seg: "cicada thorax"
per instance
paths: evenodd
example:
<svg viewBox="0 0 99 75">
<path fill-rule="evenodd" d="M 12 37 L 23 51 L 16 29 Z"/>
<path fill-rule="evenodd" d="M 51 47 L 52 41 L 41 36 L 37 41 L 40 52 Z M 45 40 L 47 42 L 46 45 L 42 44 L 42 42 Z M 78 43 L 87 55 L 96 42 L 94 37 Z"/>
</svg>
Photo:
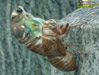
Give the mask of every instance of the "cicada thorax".
<svg viewBox="0 0 99 75">
<path fill-rule="evenodd" d="M 13 22 L 11 23 L 13 32 L 15 36 L 19 41 L 20 42 L 22 43 L 28 48 L 32 51 L 37 53 L 41 55 L 44 55 L 45 57 L 44 51 L 42 47 L 42 40 L 39 36 L 39 38 L 33 38 L 32 34 L 30 33 L 32 32 L 25 33 L 25 29 L 24 25 L 21 24 L 20 26 L 18 23 L 14 23 L 13 25 Z"/>
<path fill-rule="evenodd" d="M 55 31 L 55 28 L 52 26 L 54 25 L 51 26 L 49 21 L 49 24 L 43 26 L 42 31 L 42 43 L 43 41 L 42 45 L 44 49 L 44 51 L 50 62 L 53 66 L 61 70 L 66 71 L 70 71 L 77 70 L 77 67 L 75 57 L 72 53 L 67 51 L 62 42 L 59 38 L 58 34 L 57 33 L 57 27 Z M 54 28 L 54 30 L 52 29 Z"/>
</svg>

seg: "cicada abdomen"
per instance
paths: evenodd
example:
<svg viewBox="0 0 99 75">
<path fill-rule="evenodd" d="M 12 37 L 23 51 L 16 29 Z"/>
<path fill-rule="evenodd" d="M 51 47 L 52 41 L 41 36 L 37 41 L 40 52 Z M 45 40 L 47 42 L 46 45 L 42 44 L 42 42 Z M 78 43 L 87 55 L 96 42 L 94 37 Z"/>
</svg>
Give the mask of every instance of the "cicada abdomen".
<svg viewBox="0 0 99 75">
<path fill-rule="evenodd" d="M 78 69 L 77 65 L 76 64 L 76 60 L 74 55 L 70 52 L 67 52 L 66 50 L 66 55 L 64 56 L 48 56 L 48 59 L 53 66 L 61 70 L 66 71 L 73 71 Z"/>
<path fill-rule="evenodd" d="M 67 51 L 62 42 L 57 34 L 57 32 L 58 32 L 56 27 L 53 25 L 51 24 L 50 26 L 50 20 L 48 20 L 49 22 L 49 24 L 44 25 L 42 29 L 42 43 L 43 41 L 42 45 L 44 49 L 44 51 L 49 60 L 50 63 L 55 67 L 61 70 L 66 71 L 70 71 L 77 70 L 77 67 L 75 57 L 72 53 Z"/>
</svg>

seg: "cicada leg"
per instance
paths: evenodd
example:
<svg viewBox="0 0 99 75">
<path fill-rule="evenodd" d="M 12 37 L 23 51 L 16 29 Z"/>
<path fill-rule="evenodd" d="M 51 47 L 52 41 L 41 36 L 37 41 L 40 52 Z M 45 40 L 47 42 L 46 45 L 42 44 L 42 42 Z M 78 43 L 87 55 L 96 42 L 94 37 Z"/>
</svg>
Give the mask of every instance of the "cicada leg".
<svg viewBox="0 0 99 75">
<path fill-rule="evenodd" d="M 84 22 L 80 24 L 72 24 L 68 27 L 71 27 L 69 28 L 77 26 L 81 26 L 85 24 L 87 24 L 87 22 Z"/>
<path fill-rule="evenodd" d="M 79 54 L 85 54 L 85 52 L 80 52 L 82 51 L 77 50 L 74 48 L 71 47 L 73 46 L 69 43 L 65 42 L 63 43 L 65 47 L 68 47 L 73 50 Z"/>
<path fill-rule="evenodd" d="M 61 38 L 59 39 L 64 39 L 68 34 L 70 30 L 70 28 L 77 26 L 81 26 L 85 24 L 87 24 L 87 22 L 84 22 L 80 24 L 73 24 L 69 25 L 68 23 L 65 25 L 61 25 L 57 27 L 59 37 Z"/>
<path fill-rule="evenodd" d="M 62 40 L 66 37 L 69 32 L 70 29 L 69 24 L 65 24 L 67 25 L 61 25 L 57 27 L 57 29 L 58 33 L 57 33 L 59 36 L 60 40 Z"/>
</svg>

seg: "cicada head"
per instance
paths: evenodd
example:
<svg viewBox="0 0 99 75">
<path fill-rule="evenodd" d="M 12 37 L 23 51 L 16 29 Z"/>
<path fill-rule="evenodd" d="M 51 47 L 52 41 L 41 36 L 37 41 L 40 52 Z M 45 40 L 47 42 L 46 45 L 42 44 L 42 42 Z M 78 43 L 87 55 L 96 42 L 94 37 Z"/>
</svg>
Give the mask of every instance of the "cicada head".
<svg viewBox="0 0 99 75">
<path fill-rule="evenodd" d="M 26 13 L 22 6 L 18 6 L 17 8 L 12 11 L 11 18 L 11 26 L 13 30 L 14 34 L 18 40 L 19 39 L 22 38 L 24 33 L 24 27 L 23 22 L 24 24 L 24 20 L 26 17 L 25 18 L 26 14 Z"/>
<path fill-rule="evenodd" d="M 24 18 L 26 13 L 23 7 L 22 6 L 18 6 L 18 8 L 17 8 L 12 11 L 11 18 L 11 22 L 16 22 L 14 23 L 21 21 L 22 19 L 23 18 Z"/>
</svg>

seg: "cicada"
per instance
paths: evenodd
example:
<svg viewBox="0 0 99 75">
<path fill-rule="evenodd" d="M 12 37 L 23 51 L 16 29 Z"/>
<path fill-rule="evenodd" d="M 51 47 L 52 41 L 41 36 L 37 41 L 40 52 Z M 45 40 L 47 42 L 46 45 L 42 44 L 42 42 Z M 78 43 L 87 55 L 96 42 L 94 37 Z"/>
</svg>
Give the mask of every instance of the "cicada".
<svg viewBox="0 0 99 75">
<path fill-rule="evenodd" d="M 14 9 L 11 15 L 11 26 L 14 34 L 16 38 L 28 48 L 32 51 L 41 55 L 44 56 L 48 57 L 49 62 L 55 67 L 61 70 L 66 71 L 70 71 L 77 70 L 78 68 L 76 62 L 75 55 L 72 53 L 68 51 L 67 52 L 68 47 L 72 49 L 79 53 L 79 54 L 83 54 L 83 52 L 81 52 L 73 48 L 72 47 L 72 45 L 68 43 L 63 40 L 67 35 L 68 34 L 70 29 L 73 27 L 78 26 L 83 26 L 81 25 L 86 24 L 86 22 L 79 24 L 74 25 L 74 24 L 72 25 L 66 24 L 58 26 L 56 24 L 57 20 L 53 19 L 46 20 L 39 18 L 35 17 L 32 15 L 26 12 L 23 7 L 19 6 L 18 8 Z"/>
</svg>

